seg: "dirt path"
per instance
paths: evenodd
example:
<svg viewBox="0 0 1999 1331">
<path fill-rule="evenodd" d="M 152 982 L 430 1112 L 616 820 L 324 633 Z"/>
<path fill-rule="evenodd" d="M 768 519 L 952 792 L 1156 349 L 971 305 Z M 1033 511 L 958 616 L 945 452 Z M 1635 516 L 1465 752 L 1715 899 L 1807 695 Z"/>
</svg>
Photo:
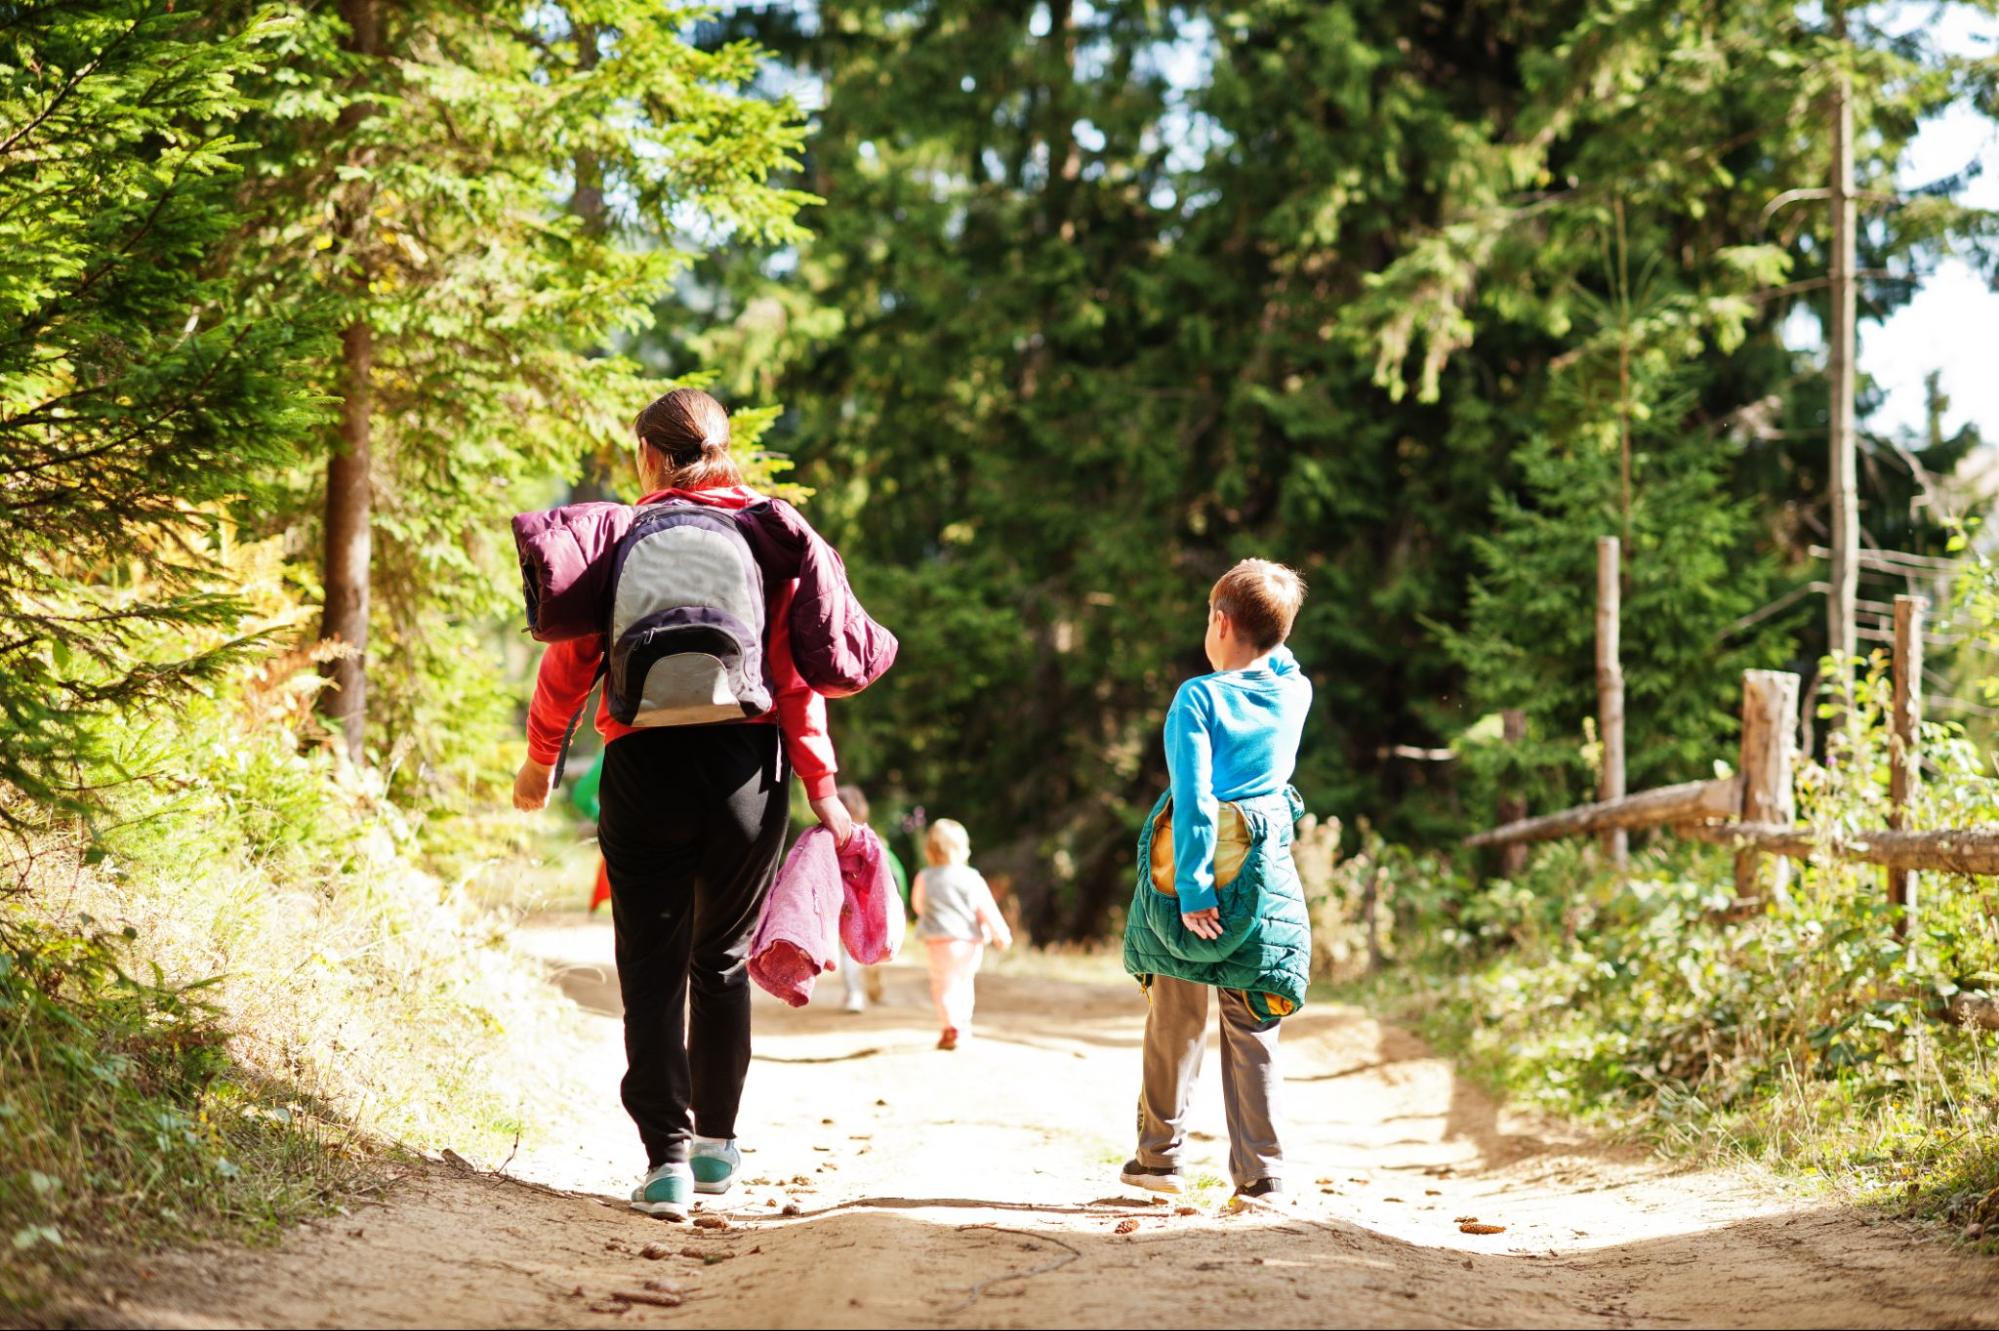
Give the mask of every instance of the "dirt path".
<svg viewBox="0 0 1999 1331">
<path fill-rule="evenodd" d="M 1183 1216 L 1118 1188 L 1114 1172 L 1128 1152 L 1143 1002 L 1134 989 L 1004 975 L 981 980 L 982 1039 L 954 1055 L 934 1052 L 922 973 L 910 964 L 890 970 L 888 1004 L 859 1017 L 837 1011 L 837 980 L 803 1013 L 763 1004 L 744 1124 L 749 1184 L 725 1199 L 725 1232 L 646 1219 L 615 1202 L 631 1182 L 634 1136 L 615 1104 L 621 1060 L 606 927 L 571 923 L 527 930 L 526 944 L 568 968 L 563 985 L 593 1017 L 585 1070 L 602 1097 L 578 1108 L 561 1147 L 516 1160 L 511 1172 L 555 1192 L 436 1167 L 402 1187 L 389 1203 L 300 1230 L 275 1250 L 198 1252 L 165 1260 L 90 1320 L 178 1326 L 1520 1326 L 1999 1326 L 1999 1269 L 1826 1202 L 1807 1202 L 1741 1173 L 1679 1171 L 1514 1117 L 1459 1081 L 1417 1041 L 1349 1009 L 1309 1009 L 1285 1029 L 1292 1202 L 1276 1212 L 1226 1215 L 1218 1178 Z M 1211 1049 L 1191 1166 L 1220 1173 L 1226 1155 Z M 619 1291 L 685 1296 L 677 1309 L 615 1301 Z M 1460 1215 L 1505 1225 L 1499 1236 L 1461 1235 Z"/>
</svg>

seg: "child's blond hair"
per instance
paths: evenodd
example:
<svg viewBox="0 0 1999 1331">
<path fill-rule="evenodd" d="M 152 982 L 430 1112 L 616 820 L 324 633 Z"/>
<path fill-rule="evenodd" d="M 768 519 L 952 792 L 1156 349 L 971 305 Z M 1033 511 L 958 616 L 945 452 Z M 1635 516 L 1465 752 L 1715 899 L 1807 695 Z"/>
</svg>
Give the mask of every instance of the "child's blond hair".
<svg viewBox="0 0 1999 1331">
<path fill-rule="evenodd" d="M 926 833 L 924 846 L 926 858 L 932 867 L 967 863 L 969 859 L 969 836 L 963 825 L 954 820 L 946 818 L 932 822 Z"/>
</svg>

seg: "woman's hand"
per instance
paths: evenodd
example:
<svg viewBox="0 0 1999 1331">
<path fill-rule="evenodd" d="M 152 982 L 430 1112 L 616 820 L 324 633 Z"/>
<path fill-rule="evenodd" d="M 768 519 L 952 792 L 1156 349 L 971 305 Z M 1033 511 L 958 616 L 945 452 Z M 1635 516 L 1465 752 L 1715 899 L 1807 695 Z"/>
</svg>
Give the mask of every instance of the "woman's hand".
<svg viewBox="0 0 1999 1331">
<path fill-rule="evenodd" d="M 553 787 L 554 773 L 552 766 L 537 762 L 530 758 L 523 763 L 515 779 L 513 791 L 513 803 L 517 810 L 532 812 L 547 807 Z"/>
<path fill-rule="evenodd" d="M 820 823 L 833 834 L 837 847 L 844 848 L 852 837 L 854 829 L 851 817 L 843 802 L 835 796 L 826 796 L 810 800 L 810 807 Z"/>
</svg>

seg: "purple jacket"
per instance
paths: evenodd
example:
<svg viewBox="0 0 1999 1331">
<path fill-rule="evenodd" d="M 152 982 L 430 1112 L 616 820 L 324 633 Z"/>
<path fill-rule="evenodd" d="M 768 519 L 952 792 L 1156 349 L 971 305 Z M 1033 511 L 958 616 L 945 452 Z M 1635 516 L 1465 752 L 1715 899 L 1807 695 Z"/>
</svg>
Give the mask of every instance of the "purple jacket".
<svg viewBox="0 0 1999 1331">
<path fill-rule="evenodd" d="M 797 580 L 788 620 L 792 653 L 802 677 L 818 692 L 831 698 L 864 690 L 894 664 L 898 648 L 896 637 L 870 617 L 853 592 L 840 557 L 793 506 L 782 500 L 766 500 L 732 511 L 770 587 Z M 614 553 L 633 523 L 634 507 L 601 502 L 573 504 L 515 516 L 512 523 L 521 567 L 528 629 L 537 641 L 554 642 L 605 632 L 609 611 Z"/>
</svg>

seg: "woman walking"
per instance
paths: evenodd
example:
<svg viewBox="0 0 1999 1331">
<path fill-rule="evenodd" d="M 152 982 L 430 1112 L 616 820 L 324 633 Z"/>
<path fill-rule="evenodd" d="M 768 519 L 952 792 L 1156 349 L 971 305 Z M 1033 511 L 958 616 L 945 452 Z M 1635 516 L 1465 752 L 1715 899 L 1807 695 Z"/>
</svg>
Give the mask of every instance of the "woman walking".
<svg viewBox="0 0 1999 1331">
<path fill-rule="evenodd" d="M 768 630 L 748 635 L 732 676 L 710 640 L 683 637 L 648 663 L 632 664 L 629 628 L 618 637 L 612 683 L 636 670 L 644 694 L 607 687 L 595 721 L 606 742 L 598 833 L 610 883 L 628 1066 L 621 1094 L 647 1152 L 647 1172 L 631 1196 L 636 1210 L 684 1219 L 692 1192 L 726 1193 L 740 1166 L 735 1124 L 752 1048 L 747 948 L 787 839 L 789 772 L 802 778 L 813 812 L 843 846 L 853 829 L 836 792 L 836 758 L 827 728 L 825 700 L 797 669 L 787 620 L 797 581 L 731 565 L 726 532 L 687 535 L 690 550 L 723 553 L 713 569 L 763 593 L 764 606 L 745 609 L 741 590 L 716 593 L 748 620 L 762 619 Z M 724 406 L 706 393 L 681 388 L 651 403 L 634 422 L 642 507 L 671 501 L 735 514 L 766 502 L 744 483 L 730 452 L 730 423 Z M 540 664 L 527 727 L 528 755 L 515 781 L 514 803 L 524 811 L 545 807 L 568 730 L 606 663 L 607 637 L 599 634 L 552 643 Z M 636 547 L 618 565 L 613 633 L 625 608 L 626 586 L 643 576 L 688 577 L 692 560 L 645 565 Z M 739 720 L 714 720 L 730 686 L 755 699 Z M 655 634 L 714 632 L 716 611 L 700 623 Z"/>
</svg>

